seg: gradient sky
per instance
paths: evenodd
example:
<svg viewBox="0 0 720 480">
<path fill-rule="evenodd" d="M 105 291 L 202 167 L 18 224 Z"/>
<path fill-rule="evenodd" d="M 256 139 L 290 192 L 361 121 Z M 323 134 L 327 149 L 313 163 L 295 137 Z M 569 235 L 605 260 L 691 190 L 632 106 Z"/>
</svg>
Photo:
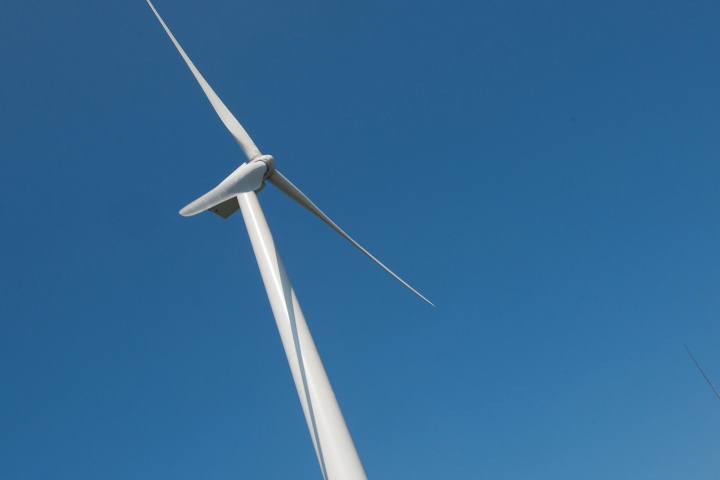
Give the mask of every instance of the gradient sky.
<svg viewBox="0 0 720 480">
<path fill-rule="evenodd" d="M 197 66 L 263 151 L 274 155 L 279 169 L 352 236 L 438 306 L 427 306 L 313 216 L 271 187 L 259 196 L 370 479 L 716 479 L 720 470 L 720 404 L 682 347 L 685 341 L 712 381 L 720 382 L 720 2 L 405 2 L 157 0 L 155 5 Z M 224 220 L 208 213 L 187 219 L 177 210 L 218 183 L 244 159 L 145 2 L 35 1 L 0 3 L 0 419 L 0 479 L 320 479 L 319 468 L 241 215 Z"/>
</svg>

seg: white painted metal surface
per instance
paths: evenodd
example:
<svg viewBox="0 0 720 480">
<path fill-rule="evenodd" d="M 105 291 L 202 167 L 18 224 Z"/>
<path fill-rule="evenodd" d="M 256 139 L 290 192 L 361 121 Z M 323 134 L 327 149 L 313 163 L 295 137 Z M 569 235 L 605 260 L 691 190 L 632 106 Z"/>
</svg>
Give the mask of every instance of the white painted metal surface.
<svg viewBox="0 0 720 480">
<path fill-rule="evenodd" d="M 262 162 L 252 162 L 248 163 L 244 163 L 239 167 L 216 187 L 180 210 L 180 214 L 184 216 L 193 216 L 242 193 L 247 192 L 254 191 L 261 187 L 264 176 L 267 170 L 267 165 Z"/>
<path fill-rule="evenodd" d="M 282 341 L 316 452 L 324 480 L 363 480 L 367 478 L 335 396 L 282 261 L 274 243 L 270 230 L 255 192 L 248 192 L 237 197 Z"/>
</svg>

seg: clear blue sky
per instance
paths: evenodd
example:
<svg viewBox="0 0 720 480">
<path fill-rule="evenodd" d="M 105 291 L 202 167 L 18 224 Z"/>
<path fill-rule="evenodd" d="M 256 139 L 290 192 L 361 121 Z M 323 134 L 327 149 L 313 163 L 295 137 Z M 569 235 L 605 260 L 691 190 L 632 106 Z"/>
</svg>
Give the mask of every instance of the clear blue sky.
<svg viewBox="0 0 720 480">
<path fill-rule="evenodd" d="M 197 66 L 263 151 L 274 155 L 280 169 L 344 229 L 438 306 L 427 306 L 310 214 L 269 186 L 259 195 L 367 472 L 372 479 L 712 479 L 720 471 L 720 405 L 681 345 L 686 342 L 711 379 L 720 385 L 720 4 L 716 2 L 325 2 L 157 0 L 155 5 Z M 144 0 L 116 2 L 3 2 L 0 6 L 0 451 L 0 478 L 7 479 L 320 479 L 320 471 L 241 216 L 181 218 L 177 211 L 225 177 L 244 159 Z"/>
</svg>

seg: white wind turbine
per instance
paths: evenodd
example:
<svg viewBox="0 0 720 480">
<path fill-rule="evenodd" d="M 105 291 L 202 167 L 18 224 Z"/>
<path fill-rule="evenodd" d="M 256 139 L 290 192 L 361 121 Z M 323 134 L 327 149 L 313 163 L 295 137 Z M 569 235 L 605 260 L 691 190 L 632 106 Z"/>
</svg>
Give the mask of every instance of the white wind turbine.
<svg viewBox="0 0 720 480">
<path fill-rule="evenodd" d="M 222 121 L 242 149 L 248 159 L 216 187 L 179 211 L 182 216 L 190 216 L 209 210 L 226 219 L 239 208 L 243 216 L 300 399 L 324 480 L 355 480 L 367 478 L 307 325 L 256 195 L 264 186 L 266 180 L 319 218 L 356 247 L 396 279 L 429 304 L 433 304 L 384 265 L 342 230 L 274 167 L 274 157 L 261 153 L 244 129 L 205 80 L 170 31 L 151 2 L 146 0 L 190 69 Z"/>
</svg>

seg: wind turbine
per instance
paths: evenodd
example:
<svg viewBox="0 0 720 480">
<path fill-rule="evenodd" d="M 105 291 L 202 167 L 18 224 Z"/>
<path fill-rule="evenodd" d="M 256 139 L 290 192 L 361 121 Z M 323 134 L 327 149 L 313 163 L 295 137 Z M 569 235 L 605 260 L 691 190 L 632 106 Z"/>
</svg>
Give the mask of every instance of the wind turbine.
<svg viewBox="0 0 720 480">
<path fill-rule="evenodd" d="M 225 219 L 239 209 L 242 213 L 290 367 L 324 480 L 358 480 L 367 478 L 288 276 L 273 239 L 256 194 L 269 182 L 319 218 L 409 289 L 429 304 L 434 305 L 351 238 L 275 168 L 274 157 L 261 153 L 242 126 L 220 99 L 203 77 L 177 41 L 151 2 L 147 0 L 149 5 L 197 80 L 219 117 L 242 149 L 249 162 L 242 164 L 216 187 L 179 211 L 182 216 L 192 216 L 209 209 Z"/>
</svg>

